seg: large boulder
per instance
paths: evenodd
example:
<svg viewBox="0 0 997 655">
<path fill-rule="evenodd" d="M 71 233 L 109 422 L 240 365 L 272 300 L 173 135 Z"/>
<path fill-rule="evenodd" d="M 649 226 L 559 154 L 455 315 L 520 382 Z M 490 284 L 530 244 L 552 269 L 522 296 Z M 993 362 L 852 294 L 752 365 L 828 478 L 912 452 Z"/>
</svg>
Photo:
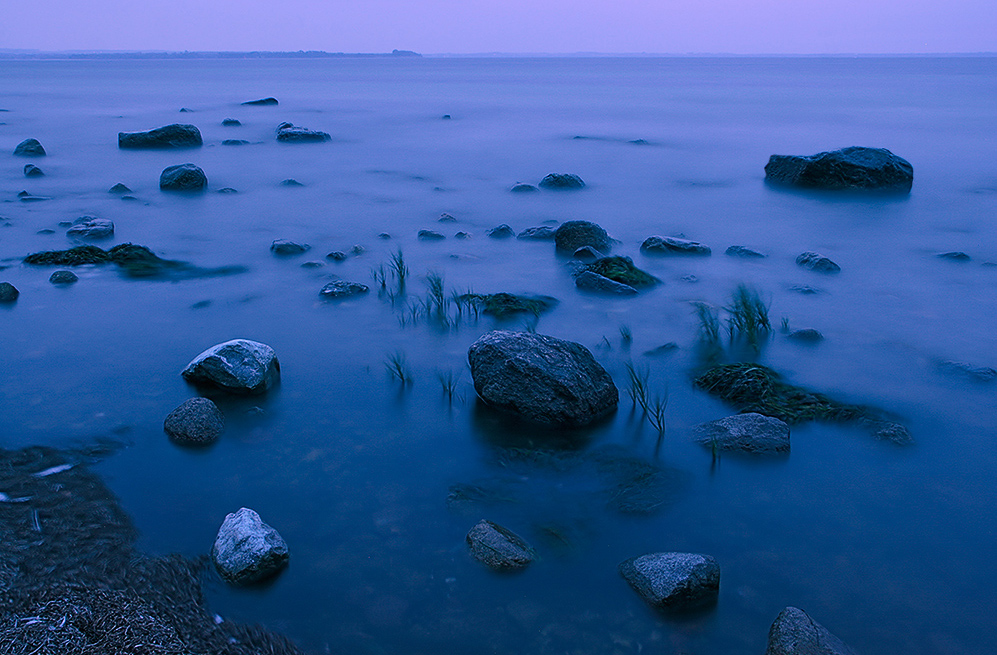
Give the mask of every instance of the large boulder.
<svg viewBox="0 0 997 655">
<path fill-rule="evenodd" d="M 814 189 L 841 190 L 847 189 L 878 190 L 909 193 L 912 187 L 913 171 L 911 163 L 884 148 L 849 147 L 840 150 L 824 152 L 809 156 L 772 155 L 765 168 L 766 180 L 776 183 Z"/>
<path fill-rule="evenodd" d="M 671 610 L 693 609 L 715 603 L 719 593 L 720 569 L 715 559 L 707 555 L 671 552 L 649 554 L 628 559 L 617 567 L 620 573 L 645 601 L 657 608 Z"/>
<path fill-rule="evenodd" d="M 203 144 L 202 137 L 197 127 L 189 124 L 173 124 L 142 132 L 135 132 L 131 133 L 119 132 L 118 137 L 118 147 L 124 149 L 164 149 L 198 147 Z"/>
<path fill-rule="evenodd" d="M 277 384 L 280 378 L 280 367 L 279 362 L 272 348 L 262 343 L 241 339 L 236 339 L 216 345 L 206 350 L 193 359 L 181 373 L 185 380 L 193 384 L 213 386 L 234 394 L 260 394 Z"/>
<path fill-rule="evenodd" d="M 226 581 L 236 584 L 249 584 L 261 581 L 273 576 L 286 566 L 289 556 L 288 548 L 284 540 L 276 530 L 262 521 L 256 512 L 247 508 L 241 508 L 238 512 L 228 514 L 220 528 L 213 546 L 211 555 L 216 568 Z"/>
<path fill-rule="evenodd" d="M 80 239 L 102 239 L 111 237 L 114 233 L 114 223 L 108 219 L 103 219 L 91 216 L 83 216 L 73 221 L 72 225 L 67 232 L 68 237 Z"/>
<path fill-rule="evenodd" d="M 498 330 L 484 334 L 469 348 L 468 357 L 475 390 L 485 403 L 498 409 L 546 426 L 574 428 L 585 426 L 612 413 L 618 405 L 618 391 L 611 377 L 583 345 L 549 336 L 531 333 Z"/>
<path fill-rule="evenodd" d="M 33 138 L 29 138 L 19 143 L 13 152 L 14 156 L 21 156 L 32 157 L 45 156 L 46 152 L 38 140 Z"/>
<path fill-rule="evenodd" d="M 721 451 L 738 451 L 750 453 L 785 453 L 790 451 L 790 428 L 784 421 L 756 413 L 746 413 L 728 417 L 694 426 L 692 432 L 695 440 L 702 445 Z"/>
<path fill-rule="evenodd" d="M 533 548 L 524 540 L 513 532 L 499 525 L 487 520 L 482 520 L 466 534 L 466 540 L 472 556 L 477 560 L 494 569 L 505 571 L 519 570 L 528 566 L 534 559 L 536 554 Z"/>
<path fill-rule="evenodd" d="M 203 190 L 208 185 L 206 176 L 201 168 L 191 163 L 169 166 L 163 170 L 160 179 L 160 186 L 161 190 L 182 191 L 194 191 Z"/>
<path fill-rule="evenodd" d="M 563 223 L 555 230 L 554 237 L 555 245 L 557 250 L 572 253 L 585 245 L 603 253 L 608 253 L 612 246 L 612 241 L 604 228 L 592 222 L 580 220 L 574 220 Z"/>
<path fill-rule="evenodd" d="M 855 655 L 854 651 L 802 610 L 794 607 L 786 607 L 777 617 L 770 628 L 766 655 Z"/>
<path fill-rule="evenodd" d="M 316 131 L 301 127 L 294 126 L 293 124 L 284 122 L 278 126 L 276 138 L 278 142 L 289 143 L 323 142 L 331 140 L 331 136 L 327 132 Z"/>
<path fill-rule="evenodd" d="M 224 429 L 224 418 L 217 406 L 210 399 L 198 397 L 189 399 L 173 410 L 166 418 L 164 422 L 164 430 L 173 441 L 185 445 L 207 445 L 216 441 Z"/>
</svg>

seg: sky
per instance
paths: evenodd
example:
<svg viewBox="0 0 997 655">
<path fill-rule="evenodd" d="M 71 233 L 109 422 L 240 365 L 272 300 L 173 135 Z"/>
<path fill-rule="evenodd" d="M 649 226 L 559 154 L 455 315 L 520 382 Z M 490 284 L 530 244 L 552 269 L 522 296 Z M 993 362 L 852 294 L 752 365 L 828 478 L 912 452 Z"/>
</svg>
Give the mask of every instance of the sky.
<svg viewBox="0 0 997 655">
<path fill-rule="evenodd" d="M 573 53 L 578 52 L 679 54 L 694 53 L 783 54 L 997 52 L 997 0 L 384 0 L 167 0 L 10 0 L 4 3 L 0 25 L 0 49 L 69 50 L 161 50 L 176 51 L 323 50 L 331 52 L 386 52 L 399 48 L 425 53 Z"/>
</svg>

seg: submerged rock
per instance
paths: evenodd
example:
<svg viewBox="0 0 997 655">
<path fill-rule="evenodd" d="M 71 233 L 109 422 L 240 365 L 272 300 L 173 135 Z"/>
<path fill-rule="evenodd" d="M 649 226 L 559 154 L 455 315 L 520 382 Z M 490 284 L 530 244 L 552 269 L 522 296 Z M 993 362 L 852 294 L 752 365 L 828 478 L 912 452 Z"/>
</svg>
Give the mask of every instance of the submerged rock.
<svg viewBox="0 0 997 655">
<path fill-rule="evenodd" d="M 14 149 L 13 154 L 16 156 L 37 157 L 46 155 L 46 151 L 37 139 L 32 138 L 28 138 L 19 143 Z"/>
<path fill-rule="evenodd" d="M 201 168 L 191 163 L 169 166 L 163 170 L 160 179 L 160 186 L 161 190 L 180 191 L 196 191 L 203 190 L 208 185 L 206 176 Z"/>
<path fill-rule="evenodd" d="M 452 223 L 457 222 L 457 219 L 449 213 L 444 212 L 438 217 L 438 222 L 448 223 Z"/>
<path fill-rule="evenodd" d="M 332 251 L 326 255 L 326 258 L 334 261 L 341 262 L 347 260 L 347 253 L 340 251 Z"/>
<path fill-rule="evenodd" d="M 827 257 L 815 252 L 807 251 L 799 255 L 796 259 L 796 263 L 803 268 L 813 271 L 823 273 L 837 273 L 841 271 L 840 266 Z"/>
<path fill-rule="evenodd" d="M 251 144 L 248 140 L 242 139 L 225 139 L 220 143 L 224 146 L 239 146 Z"/>
<path fill-rule="evenodd" d="M 231 118 L 224 118 L 221 123 L 222 126 L 242 126 L 241 122 L 237 119 Z"/>
<path fill-rule="evenodd" d="M 110 254 L 97 246 L 86 245 L 60 251 L 47 251 L 31 254 L 24 258 L 24 263 L 34 265 L 75 266 L 82 265 L 107 263 L 112 261 Z"/>
<path fill-rule="evenodd" d="M 296 180 L 292 178 L 288 178 L 281 181 L 280 185 L 287 187 L 304 187 L 305 185 Z"/>
<path fill-rule="evenodd" d="M 467 533 L 466 540 L 472 556 L 477 560 L 494 569 L 505 571 L 520 570 L 528 566 L 535 558 L 536 554 L 533 548 L 519 536 L 507 529 L 490 521 L 482 520 Z"/>
<path fill-rule="evenodd" d="M 320 296 L 325 299 L 331 300 L 335 300 L 347 298 L 369 293 L 369 287 L 360 283 L 342 280 L 338 280 L 327 284 L 320 290 Z"/>
<path fill-rule="evenodd" d="M 432 241 L 443 240 L 447 237 L 441 233 L 431 230 L 423 229 L 418 232 L 417 238 L 421 240 L 427 240 Z"/>
<path fill-rule="evenodd" d="M 117 183 L 108 190 L 109 193 L 120 194 L 126 194 L 133 193 L 131 189 L 122 183 Z"/>
<path fill-rule="evenodd" d="M 464 294 L 457 298 L 460 302 L 475 306 L 484 314 L 502 318 L 522 313 L 532 314 L 537 316 L 555 307 L 558 303 L 557 299 L 547 296 L 527 296 L 500 292 L 492 294 Z"/>
<path fill-rule="evenodd" d="M 767 647 L 765 655 L 856 655 L 853 651 L 838 638 L 800 609 L 793 607 L 786 607 L 777 617 L 770 628 Z"/>
<path fill-rule="evenodd" d="M 971 258 L 967 253 L 959 251 L 951 251 L 937 254 L 937 257 L 943 259 L 960 262 L 967 262 L 971 260 Z"/>
<path fill-rule="evenodd" d="M 31 163 L 25 165 L 23 169 L 23 173 L 25 177 L 41 177 L 45 175 L 42 169 Z"/>
<path fill-rule="evenodd" d="M 197 127 L 189 124 L 173 124 L 147 131 L 130 133 L 122 132 L 118 133 L 118 147 L 124 149 L 165 149 L 198 147 L 203 144 L 202 137 Z"/>
<path fill-rule="evenodd" d="M 951 360 L 940 361 L 938 367 L 941 372 L 949 374 L 958 375 L 977 382 L 991 382 L 997 379 L 997 370 L 989 367 L 975 367 L 967 363 Z"/>
<path fill-rule="evenodd" d="M 583 262 L 591 263 L 606 256 L 590 246 L 582 246 L 573 252 L 573 258 Z"/>
<path fill-rule="evenodd" d="M 111 220 L 88 216 L 83 216 L 73 221 L 72 225 L 67 232 L 67 236 L 78 239 L 102 239 L 111 237 L 114 233 L 114 224 Z"/>
<path fill-rule="evenodd" d="M 607 253 L 612 249 L 612 242 L 605 229 L 593 222 L 578 220 L 564 222 L 555 231 L 555 246 L 558 251 L 573 253 L 584 246 L 588 246 L 600 252 Z"/>
<path fill-rule="evenodd" d="M 537 226 L 528 228 L 520 232 L 517 236 L 518 239 L 529 240 L 554 240 L 555 229 L 549 226 Z"/>
<path fill-rule="evenodd" d="M 55 285 L 67 285 L 75 283 L 79 280 L 78 276 L 73 272 L 66 270 L 61 270 L 53 272 L 49 279 L 49 282 Z"/>
<path fill-rule="evenodd" d="M 732 257 L 749 258 L 764 258 L 768 255 L 742 245 L 732 245 L 726 249 L 725 254 Z"/>
<path fill-rule="evenodd" d="M 766 181 L 810 189 L 843 190 L 847 189 L 874 190 L 909 193 L 912 187 L 913 171 L 910 163 L 886 149 L 862 147 L 850 147 L 839 150 L 819 153 L 811 156 L 796 156 L 772 155 L 765 169 Z"/>
<path fill-rule="evenodd" d="M 17 300 L 19 293 L 18 289 L 8 282 L 0 282 L 0 303 L 11 303 Z"/>
<path fill-rule="evenodd" d="M 618 256 L 611 256 L 598 259 L 587 266 L 587 270 L 621 284 L 636 288 L 648 287 L 660 283 L 659 279 L 636 267 L 630 257 Z"/>
<path fill-rule="evenodd" d="M 715 559 L 709 555 L 671 552 L 649 554 L 629 559 L 621 563 L 618 568 L 619 572 L 646 602 L 659 609 L 676 610 L 692 609 L 714 604 L 718 598 L 720 581 L 720 569 Z"/>
<path fill-rule="evenodd" d="M 308 244 L 302 244 L 285 239 L 277 239 L 272 242 L 270 249 L 273 254 L 279 256 L 293 256 L 302 254 L 310 250 L 311 246 Z"/>
<path fill-rule="evenodd" d="M 540 190 L 535 186 L 524 183 L 516 183 L 510 190 L 511 192 L 518 193 L 530 193 L 537 192 Z"/>
<path fill-rule="evenodd" d="M 260 99 L 247 101 L 240 104 L 247 106 L 274 106 L 279 104 L 277 99 L 273 97 L 268 97 Z"/>
<path fill-rule="evenodd" d="M 817 343 L 823 340 L 824 338 L 823 334 L 818 330 L 814 328 L 801 328 L 792 331 L 786 335 L 788 339 L 804 343 Z"/>
<path fill-rule="evenodd" d="M 276 530 L 262 521 L 256 512 L 247 508 L 241 508 L 238 512 L 227 515 L 217 535 L 211 554 L 215 566 L 224 579 L 233 584 L 250 584 L 264 580 L 273 576 L 285 567 L 289 559 L 289 552 L 286 543 Z"/>
<path fill-rule="evenodd" d="M 575 428 L 590 424 L 614 412 L 618 403 L 618 391 L 611 377 L 583 345 L 549 336 L 525 332 L 492 331 L 479 338 L 469 349 L 468 357 L 475 390 L 485 403 L 497 409 L 537 423 L 554 427 Z"/>
<path fill-rule="evenodd" d="M 538 187 L 551 190 L 571 190 L 584 188 L 586 185 L 578 175 L 572 174 L 564 174 L 550 173 L 540 181 Z"/>
<path fill-rule="evenodd" d="M 241 339 L 236 339 L 215 345 L 199 354 L 183 370 L 181 374 L 188 382 L 199 385 L 209 385 L 234 394 L 262 394 L 280 381 L 280 364 L 272 348 L 262 343 Z"/>
<path fill-rule="evenodd" d="M 692 432 L 695 441 L 705 446 L 721 451 L 736 451 L 761 454 L 772 453 L 785 453 L 790 451 L 790 428 L 784 421 L 757 413 L 746 413 L 732 416 L 694 426 Z"/>
<path fill-rule="evenodd" d="M 164 422 L 164 430 L 171 439 L 179 444 L 199 446 L 208 445 L 216 441 L 224 429 L 224 417 L 214 402 L 206 398 L 198 397 L 189 399 L 173 410 L 166 418 Z"/>
<path fill-rule="evenodd" d="M 331 140 L 331 135 L 325 132 L 316 131 L 301 127 L 297 127 L 290 123 L 282 123 L 277 129 L 277 133 L 276 137 L 277 141 L 285 143 L 296 143 L 323 142 Z"/>
<path fill-rule="evenodd" d="M 514 231 L 508 224 L 502 224 L 487 231 L 487 236 L 498 239 L 510 238 L 516 235 Z"/>
<path fill-rule="evenodd" d="M 611 295 L 624 296 L 638 295 L 638 290 L 629 285 L 615 281 L 590 270 L 585 270 L 575 277 L 575 283 L 578 288 L 589 291 Z"/>
<path fill-rule="evenodd" d="M 711 249 L 707 246 L 698 242 L 680 238 L 670 237 L 650 236 L 642 244 L 640 248 L 643 253 L 647 255 L 683 255 L 706 256 L 711 254 Z"/>
</svg>

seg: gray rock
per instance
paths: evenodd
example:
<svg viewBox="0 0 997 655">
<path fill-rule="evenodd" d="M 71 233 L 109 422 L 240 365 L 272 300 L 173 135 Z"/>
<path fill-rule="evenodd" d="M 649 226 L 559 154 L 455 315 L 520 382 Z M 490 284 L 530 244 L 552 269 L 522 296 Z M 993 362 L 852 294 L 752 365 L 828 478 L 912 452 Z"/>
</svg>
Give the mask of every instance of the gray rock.
<svg viewBox="0 0 997 655">
<path fill-rule="evenodd" d="M 663 552 L 634 557 L 621 563 L 618 568 L 621 574 L 646 602 L 658 608 L 673 610 L 692 609 L 715 603 L 719 594 L 720 569 L 714 558 L 707 555 L 671 552 Z"/>
<path fill-rule="evenodd" d="M 884 441 L 888 441 L 896 445 L 909 445 L 914 443 L 913 437 L 908 429 L 903 425 L 899 423 L 886 421 L 879 421 L 872 424 L 872 433 L 875 438 Z"/>
<path fill-rule="evenodd" d="M 590 246 L 584 246 L 577 249 L 573 254 L 574 259 L 589 263 L 596 261 L 605 257 L 605 255 L 594 248 Z"/>
<path fill-rule="evenodd" d="M 820 153 L 810 156 L 794 156 L 772 155 L 765 169 L 766 181 L 809 189 L 844 190 L 848 189 L 875 190 L 909 193 L 912 187 L 913 171 L 911 163 L 883 148 L 849 147 L 840 150 Z"/>
<path fill-rule="evenodd" d="M 539 183 L 540 188 L 552 190 L 571 190 L 584 188 L 586 185 L 578 175 L 572 174 L 564 174 L 550 173 L 543 178 Z"/>
<path fill-rule="evenodd" d="M 597 224 L 587 221 L 576 220 L 563 223 L 555 231 L 555 246 L 556 250 L 573 253 L 584 246 L 588 246 L 602 253 L 608 253 L 612 247 L 612 242 L 605 229 Z"/>
<path fill-rule="evenodd" d="M 816 343 L 822 341 L 824 338 L 823 334 L 818 330 L 814 328 L 802 328 L 791 331 L 786 337 L 795 341 L 806 343 Z"/>
<path fill-rule="evenodd" d="M 611 377 L 583 345 L 548 336 L 524 332 L 492 331 L 479 338 L 469 349 L 468 357 L 475 390 L 485 403 L 500 410 L 543 425 L 572 428 L 588 425 L 614 412 L 618 403 L 618 391 Z"/>
<path fill-rule="evenodd" d="M 971 380 L 978 382 L 991 382 L 997 379 L 997 370 L 989 367 L 975 367 L 967 363 L 950 360 L 945 360 L 938 364 L 939 370 L 945 373 L 963 376 Z"/>
<path fill-rule="evenodd" d="M 533 548 L 520 537 L 511 531 L 490 521 L 482 520 L 466 534 L 466 540 L 472 556 L 477 560 L 494 569 L 506 571 L 520 570 L 528 566 L 535 558 L 536 554 Z"/>
<path fill-rule="evenodd" d="M 532 240 L 554 240 L 555 229 L 548 226 L 537 226 L 525 229 L 517 235 L 517 239 Z"/>
<path fill-rule="evenodd" d="M 456 218 L 448 213 L 442 213 L 438 219 L 439 222 L 450 223 L 457 222 Z"/>
<path fill-rule="evenodd" d="M 42 169 L 33 164 L 29 164 L 24 165 L 23 173 L 25 177 L 40 177 L 45 175 Z"/>
<path fill-rule="evenodd" d="M 611 279 L 588 270 L 585 270 L 575 277 L 575 282 L 577 287 L 584 290 L 606 294 L 624 296 L 637 295 L 638 291 L 634 288 L 628 285 L 617 282 Z"/>
<path fill-rule="evenodd" d="M 45 156 L 46 152 L 38 140 L 33 138 L 29 138 L 19 143 L 15 148 L 13 152 L 14 156 L 21 156 L 32 157 Z"/>
<path fill-rule="evenodd" d="M 768 255 L 744 246 L 738 245 L 732 245 L 726 249 L 725 254 L 732 257 L 749 258 L 764 258 Z"/>
<path fill-rule="evenodd" d="M 119 194 L 123 194 L 132 193 L 131 189 L 122 183 L 117 183 L 109 189 L 109 193 Z"/>
<path fill-rule="evenodd" d="M 270 249 L 273 254 L 279 256 L 293 256 L 302 254 L 310 250 L 311 246 L 308 244 L 302 244 L 285 239 L 277 239 L 272 242 Z"/>
<path fill-rule="evenodd" d="M 337 262 L 346 261 L 347 257 L 346 253 L 341 251 L 334 251 L 327 254 L 326 258 Z"/>
<path fill-rule="evenodd" d="M 166 126 L 143 132 L 126 133 L 121 131 L 118 135 L 118 147 L 124 149 L 168 149 L 198 147 L 203 144 L 202 137 L 197 127 L 189 124 L 172 124 Z"/>
<path fill-rule="evenodd" d="M 487 231 L 487 236 L 494 238 L 509 238 L 515 236 L 515 232 L 508 224 L 502 224 Z"/>
<path fill-rule="evenodd" d="M 248 140 L 240 139 L 226 139 L 221 142 L 223 146 L 236 146 L 247 145 L 250 143 Z"/>
<path fill-rule="evenodd" d="M 222 126 L 242 126 L 241 122 L 237 119 L 231 118 L 225 118 L 221 123 Z"/>
<path fill-rule="evenodd" d="M 516 193 L 532 193 L 540 191 L 536 186 L 524 183 L 518 183 L 512 187 L 509 191 Z"/>
<path fill-rule="evenodd" d="M 301 127 L 297 127 L 290 123 L 282 123 L 277 129 L 277 133 L 276 137 L 277 141 L 285 143 L 296 143 L 323 142 L 331 140 L 331 136 L 327 132 L 316 131 Z"/>
<path fill-rule="evenodd" d="M 285 567 L 289 558 L 288 548 L 284 540 L 275 529 L 263 522 L 256 512 L 247 508 L 241 508 L 238 512 L 227 515 L 218 533 L 212 549 L 212 559 L 217 569 L 224 579 L 233 584 L 249 584 L 270 578 Z"/>
<path fill-rule="evenodd" d="M 369 293 L 369 287 L 360 283 L 341 280 L 338 280 L 327 284 L 320 290 L 320 296 L 325 299 L 332 300 L 342 299 L 364 294 Z"/>
<path fill-rule="evenodd" d="M 207 445 L 216 441 L 224 429 L 224 417 L 213 401 L 206 398 L 198 397 L 189 399 L 173 410 L 166 418 L 164 422 L 164 430 L 171 439 L 179 444 L 199 446 Z"/>
<path fill-rule="evenodd" d="M 855 655 L 854 651 L 814 620 L 803 610 L 793 607 L 786 607 L 776 618 L 769 631 L 766 655 Z"/>
<path fill-rule="evenodd" d="M 265 98 L 248 101 L 241 103 L 242 105 L 251 106 L 275 106 L 279 104 L 277 99 L 273 97 L 267 97 Z"/>
<path fill-rule="evenodd" d="M 431 230 L 424 229 L 419 231 L 417 236 L 421 240 L 443 240 L 447 237 L 441 233 Z"/>
<path fill-rule="evenodd" d="M 108 219 L 103 219 L 90 216 L 83 216 L 73 221 L 72 225 L 67 232 L 68 237 L 80 239 L 102 239 L 111 237 L 114 233 L 114 225 L 112 221 Z"/>
<path fill-rule="evenodd" d="M 807 251 L 799 255 L 796 259 L 796 264 L 808 270 L 823 273 L 837 273 L 841 271 L 840 266 L 828 258 L 815 252 Z"/>
<path fill-rule="evenodd" d="M 317 260 L 307 261 L 302 263 L 301 266 L 302 268 L 311 269 L 323 267 L 325 263 Z"/>
<path fill-rule="evenodd" d="M 695 441 L 705 446 L 721 451 L 737 451 L 751 453 L 785 453 L 790 451 L 790 428 L 784 421 L 756 413 L 746 413 L 728 417 L 694 426 L 692 432 Z"/>
<path fill-rule="evenodd" d="M 182 191 L 194 191 L 203 190 L 208 185 L 206 176 L 201 168 L 191 163 L 169 166 L 163 170 L 160 179 L 160 186 L 161 190 Z"/>
<path fill-rule="evenodd" d="M 181 373 L 185 380 L 193 384 L 213 386 L 234 394 L 262 394 L 280 381 L 280 364 L 272 348 L 262 343 L 241 339 L 236 339 L 213 346 L 195 357 Z"/>
<path fill-rule="evenodd" d="M 362 245 L 358 244 L 354 244 L 350 249 L 350 253 L 356 256 L 364 254 L 366 250 Z"/>
<path fill-rule="evenodd" d="M 77 275 L 71 271 L 65 270 L 59 270 L 54 272 L 53 272 L 49 279 L 49 282 L 56 285 L 68 285 L 77 282 L 79 279 Z"/>
<path fill-rule="evenodd" d="M 711 254 L 711 249 L 707 246 L 698 242 L 680 238 L 670 237 L 651 236 L 644 240 L 640 248 L 643 253 L 647 255 L 682 255 L 707 256 Z"/>
<path fill-rule="evenodd" d="M 971 260 L 971 258 L 967 253 L 959 251 L 951 251 L 937 254 L 937 257 L 943 259 L 960 262 L 967 262 Z"/>
<path fill-rule="evenodd" d="M 471 238 L 471 234 L 465 231 L 460 231 L 454 234 L 454 238 L 463 240 Z"/>
<path fill-rule="evenodd" d="M 289 179 L 282 180 L 280 184 L 281 186 L 290 187 L 301 187 L 306 186 L 293 178 L 287 178 Z"/>
<path fill-rule="evenodd" d="M 19 293 L 18 289 L 8 282 L 0 282 L 0 303 L 11 303 L 17 300 Z"/>
</svg>

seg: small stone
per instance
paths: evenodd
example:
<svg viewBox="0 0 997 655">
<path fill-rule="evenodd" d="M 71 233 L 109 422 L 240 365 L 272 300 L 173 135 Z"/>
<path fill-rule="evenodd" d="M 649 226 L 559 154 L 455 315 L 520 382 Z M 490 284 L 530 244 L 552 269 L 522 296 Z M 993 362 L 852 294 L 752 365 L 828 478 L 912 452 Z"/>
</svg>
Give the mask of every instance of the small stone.
<svg viewBox="0 0 997 655">
<path fill-rule="evenodd" d="M 367 251 L 362 245 L 358 244 L 354 244 L 350 249 L 350 253 L 355 256 L 358 256 L 363 254 Z"/>
<path fill-rule="evenodd" d="M 572 190 L 584 188 L 586 185 L 578 175 L 572 174 L 564 174 L 550 173 L 541 180 L 538 186 L 545 189 L 552 190 Z"/>
<path fill-rule="evenodd" d="M 524 183 L 518 183 L 512 187 L 509 191 L 516 193 L 532 193 L 540 191 L 536 186 Z"/>
<path fill-rule="evenodd" d="M 511 227 L 505 223 L 487 231 L 487 236 L 498 239 L 509 238 L 515 236 L 515 233 Z"/>
<path fill-rule="evenodd" d="M 217 190 L 217 193 L 222 194 L 236 194 L 239 192 L 235 189 L 230 187 L 224 187 Z M 126 196 L 122 199 L 127 199 L 131 197 Z"/>
<path fill-rule="evenodd" d="M 241 126 L 241 122 L 237 119 L 231 118 L 224 118 L 220 125 L 227 126 Z"/>
<path fill-rule="evenodd" d="M 454 234 L 454 238 L 463 240 L 471 238 L 471 234 L 465 231 L 460 231 Z"/>
<path fill-rule="evenodd" d="M 443 121 L 444 120 L 451 120 L 451 118 L 452 118 L 450 114 L 445 114 L 441 117 Z"/>
<path fill-rule="evenodd" d="M 325 263 L 315 260 L 311 260 L 313 261 L 308 261 L 301 264 L 301 267 L 311 269 L 323 267 Z"/>
<path fill-rule="evenodd" d="M 482 520 L 467 533 L 466 538 L 471 554 L 475 559 L 496 570 L 511 571 L 525 569 L 535 558 L 535 552 L 531 546 L 520 537 L 511 531 L 490 521 Z"/>
<path fill-rule="evenodd" d="M 971 260 L 970 256 L 964 252 L 958 251 L 952 251 L 950 252 L 945 252 L 937 254 L 937 257 L 943 259 L 960 262 L 967 262 Z"/>
<path fill-rule="evenodd" d="M 202 169 L 191 163 L 169 166 L 163 170 L 160 179 L 160 186 L 161 190 L 180 191 L 196 191 L 203 190 L 207 185 L 207 179 Z"/>
<path fill-rule="evenodd" d="M 37 139 L 31 138 L 24 140 L 16 146 L 13 152 L 14 156 L 22 156 L 31 157 L 44 156 L 46 155 L 46 151 Z"/>
<path fill-rule="evenodd" d="M 172 124 L 166 126 L 143 132 L 126 133 L 121 131 L 118 135 L 118 147 L 124 149 L 164 149 L 200 147 L 203 143 L 202 137 L 197 127 L 189 124 Z"/>
<path fill-rule="evenodd" d="M 256 512 L 247 508 L 241 508 L 238 512 L 227 515 L 218 533 L 212 549 L 212 559 L 218 571 L 226 581 L 235 584 L 249 584 L 261 581 L 273 576 L 285 567 L 289 558 L 288 548 L 284 540 L 275 529 L 263 522 Z"/>
<path fill-rule="evenodd" d="M 250 143 L 248 140 L 240 139 L 226 139 L 222 141 L 222 145 L 227 146 L 236 146 L 247 145 Z"/>
<path fill-rule="evenodd" d="M 390 234 L 385 232 L 383 232 L 378 234 L 378 238 L 384 240 L 389 240 L 392 238 Z"/>
<path fill-rule="evenodd" d="M 691 609 L 715 603 L 719 593 L 720 569 L 715 559 L 709 555 L 669 552 L 663 552 L 634 557 L 621 563 L 618 568 L 621 574 L 647 603 L 658 608 L 673 610 Z"/>
<path fill-rule="evenodd" d="M 807 251 L 799 255 L 796 259 L 796 263 L 803 268 L 816 272 L 832 274 L 840 272 L 840 266 L 828 258 L 815 252 Z"/>
<path fill-rule="evenodd" d="M 554 240 L 555 236 L 555 229 L 549 226 L 538 226 L 528 228 L 516 235 L 518 239 L 529 240 Z"/>
<path fill-rule="evenodd" d="M 588 246 L 602 253 L 609 253 L 612 247 L 612 241 L 605 229 L 595 223 L 588 221 L 575 220 L 563 223 L 555 231 L 555 246 L 558 251 L 573 253 L 582 247 Z"/>
<path fill-rule="evenodd" d="M 273 254 L 279 256 L 293 256 L 302 254 L 310 250 L 311 246 L 307 244 L 301 244 L 285 239 L 277 239 L 272 242 L 270 249 Z"/>
<path fill-rule="evenodd" d="M 327 254 L 325 258 L 339 262 L 344 261 L 348 258 L 345 252 L 339 251 L 334 251 Z"/>
<path fill-rule="evenodd" d="M 218 438 L 224 429 L 224 417 L 214 402 L 206 398 L 199 397 L 189 399 L 180 405 L 167 416 L 164 422 L 164 430 L 173 441 L 183 445 L 202 446 L 214 443 Z"/>
<path fill-rule="evenodd" d="M 457 219 L 453 216 L 447 213 L 442 213 L 438 219 L 439 222 L 450 223 L 457 222 Z"/>
<path fill-rule="evenodd" d="M 248 101 L 241 103 L 242 105 L 251 106 L 275 106 L 279 104 L 277 99 L 273 97 L 267 97 L 265 98 Z"/>
<path fill-rule="evenodd" d="M 755 413 L 746 413 L 728 417 L 694 426 L 692 432 L 694 439 L 702 445 L 721 451 L 736 451 L 759 454 L 766 453 L 785 453 L 790 451 L 790 428 L 786 423 L 778 419 Z"/>
<path fill-rule="evenodd" d="M 42 169 L 33 164 L 25 164 L 23 171 L 25 177 L 40 177 L 45 175 Z"/>
<path fill-rule="evenodd" d="M 292 178 L 284 179 L 280 184 L 283 186 L 288 187 L 301 187 L 305 186 L 305 185 Z"/>
<path fill-rule="evenodd" d="M 582 246 L 573 252 L 573 258 L 586 263 L 591 263 L 605 257 L 605 255 L 594 248 L 590 246 Z"/>
<path fill-rule="evenodd" d="M 332 137 L 328 133 L 295 126 L 289 123 L 283 123 L 278 127 L 276 139 L 280 142 L 287 143 L 300 143 L 321 142 L 330 141 Z"/>
<path fill-rule="evenodd" d="M 818 330 L 814 328 L 802 328 L 791 331 L 786 337 L 795 341 L 806 343 L 816 343 L 822 341 L 824 338 L 823 334 Z"/>
<path fill-rule="evenodd" d="M 122 183 L 117 183 L 109 189 L 109 193 L 119 194 L 123 194 L 132 193 L 131 189 Z"/>
<path fill-rule="evenodd" d="M 320 290 L 320 296 L 325 299 L 330 300 L 338 300 L 365 294 L 369 292 L 369 287 L 360 283 L 342 280 L 338 280 L 327 284 Z"/>
<path fill-rule="evenodd" d="M 65 270 L 60 270 L 53 272 L 48 281 L 55 285 L 68 285 L 77 282 L 79 279 L 77 275 L 71 271 Z"/>
<path fill-rule="evenodd" d="M 444 234 L 431 230 L 424 229 L 418 231 L 418 238 L 421 240 L 442 240 L 446 238 Z"/>
<path fill-rule="evenodd" d="M 731 245 L 725 252 L 726 255 L 734 257 L 747 258 L 764 258 L 768 256 L 765 254 L 747 247 L 739 245 Z"/>
<path fill-rule="evenodd" d="M 67 232 L 67 236 L 78 239 L 90 239 L 94 240 L 108 238 L 114 235 L 114 223 L 108 219 L 103 219 L 90 216 L 84 216 L 73 221 L 72 225 Z"/>
<path fill-rule="evenodd" d="M 184 379 L 193 384 L 204 384 L 213 386 L 234 394 L 262 394 L 280 381 L 280 365 L 272 348 L 262 343 L 241 339 L 236 339 L 213 346 L 202 352 L 189 363 L 182 372 Z"/>
<path fill-rule="evenodd" d="M 0 303 L 11 303 L 17 300 L 19 293 L 18 289 L 8 282 L 0 282 Z"/>
<path fill-rule="evenodd" d="M 640 248 L 643 253 L 647 255 L 681 255 L 704 256 L 711 255 L 711 249 L 707 246 L 698 242 L 680 238 L 670 237 L 650 236 L 642 244 Z"/>
</svg>

